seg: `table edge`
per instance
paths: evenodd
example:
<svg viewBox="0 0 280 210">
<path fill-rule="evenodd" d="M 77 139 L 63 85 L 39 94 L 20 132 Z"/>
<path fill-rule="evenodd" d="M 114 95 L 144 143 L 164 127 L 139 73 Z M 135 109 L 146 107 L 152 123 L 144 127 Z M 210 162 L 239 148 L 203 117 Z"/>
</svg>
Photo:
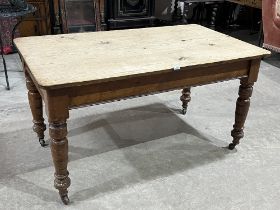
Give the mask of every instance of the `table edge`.
<svg viewBox="0 0 280 210">
<path fill-rule="evenodd" d="M 47 85 L 41 84 L 36 80 L 28 66 L 27 62 L 26 65 L 28 69 L 28 73 L 32 76 L 33 81 L 36 83 L 39 88 L 46 90 L 56 90 L 64 88 L 69 88 L 77 86 L 83 86 L 96 84 L 111 81 L 115 81 L 123 79 L 128 79 L 133 77 L 144 76 L 149 74 L 153 75 L 162 73 L 167 72 L 174 71 L 174 69 L 168 69 L 151 72 L 147 72 L 143 73 L 128 75 L 123 76 L 106 78 L 102 79 L 79 82 L 77 82 L 64 84 L 52 85 Z M 179 71 L 201 68 L 216 66 L 227 63 L 230 64 L 241 61 L 249 61 L 263 58 L 267 57 L 272 53 L 267 53 L 269 54 L 265 54 L 251 57 L 241 58 L 236 59 L 232 60 L 221 61 L 212 63 L 200 64 L 191 66 L 187 66 L 180 69 Z"/>
</svg>

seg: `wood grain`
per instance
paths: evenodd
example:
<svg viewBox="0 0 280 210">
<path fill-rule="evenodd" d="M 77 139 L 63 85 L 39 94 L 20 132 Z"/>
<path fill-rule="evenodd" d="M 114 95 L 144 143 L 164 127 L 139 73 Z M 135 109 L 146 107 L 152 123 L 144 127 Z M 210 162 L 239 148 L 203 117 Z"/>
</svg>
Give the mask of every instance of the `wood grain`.
<svg viewBox="0 0 280 210">
<path fill-rule="evenodd" d="M 39 139 L 39 141 L 42 146 L 46 146 L 44 138 L 44 131 L 46 130 L 46 126 L 44 122 L 43 113 L 43 107 L 42 100 L 41 96 L 36 87 L 34 83 L 29 75 L 27 71 L 25 71 L 26 85 L 26 86 L 28 90 L 28 97 L 29 103 L 33 118 L 33 131 L 38 134 L 37 135 Z M 24 64 L 24 68 L 26 67 Z"/>
<path fill-rule="evenodd" d="M 71 182 L 67 168 L 68 162 L 68 152 L 67 125 L 66 121 L 69 116 L 69 112 L 66 98 L 62 96 L 63 97 L 48 95 L 47 99 L 48 99 L 46 106 L 49 124 L 49 134 L 51 138 L 51 149 L 53 161 L 55 169 L 55 175 L 54 186 L 59 192 L 62 202 L 67 205 L 70 202 L 68 196 L 68 187 L 70 186 Z"/>
<path fill-rule="evenodd" d="M 50 121 L 49 127 L 49 131 L 51 139 L 51 149 L 53 160 L 53 161 L 55 168 L 55 174 L 54 187 L 59 190 L 59 193 L 63 203 L 67 205 L 69 203 L 68 192 L 67 188 L 70 186 L 71 182 L 67 168 L 68 160 L 68 141 L 66 137 L 67 133 L 67 125 L 65 121 L 53 122 L 55 121 Z"/>
<path fill-rule="evenodd" d="M 260 48 L 198 25 L 180 25 L 174 26 L 126 30 L 118 31 L 110 31 L 95 33 L 68 34 L 51 36 L 19 38 L 15 40 L 16 45 L 39 85 L 46 88 L 54 86 L 60 86 L 85 82 L 97 83 L 101 81 L 112 80 L 122 77 L 129 77 L 133 75 L 142 75 L 154 73 L 160 73 L 163 71 L 173 71 L 173 69 L 200 66 L 208 66 L 222 62 L 227 62 L 235 60 L 245 60 L 249 58 L 258 58 L 270 54 L 270 52 Z"/>
<path fill-rule="evenodd" d="M 166 73 L 143 76 L 133 77 L 115 81 L 110 81 L 96 84 L 84 85 L 79 86 L 79 88 L 75 87 L 62 89 L 55 91 L 59 94 L 67 94 L 69 97 L 69 107 L 73 107 L 82 106 L 86 104 L 90 104 L 119 99 L 134 96 L 178 89 L 188 86 L 196 86 L 224 80 L 229 80 L 233 78 L 240 78 L 248 75 L 249 66 L 248 62 L 240 62 L 229 65 L 228 63 L 217 67 L 206 67 L 194 70 L 173 72 L 166 72 Z"/>
<path fill-rule="evenodd" d="M 229 145 L 229 149 L 234 149 L 244 135 L 244 126 L 249 107 L 253 84 L 257 81 L 261 59 L 270 53 L 267 51 L 197 25 L 158 28 L 79 34 L 27 38 L 15 40 L 25 67 L 27 84 L 30 94 L 31 109 L 35 120 L 42 126 L 42 98 L 45 103 L 46 113 L 48 117 L 52 156 L 55 168 L 55 177 L 54 186 L 58 189 L 63 203 L 69 204 L 68 191 L 70 184 L 69 174 L 67 169 L 68 159 L 67 120 L 69 116 L 69 109 L 103 102 L 175 89 L 184 88 L 181 99 L 185 110 L 190 99 L 190 87 L 233 79 L 241 79 L 241 83 L 236 108 L 236 114 L 234 128 L 232 132 L 233 142 Z"/>
<path fill-rule="evenodd" d="M 253 84 L 255 83 L 250 83 L 247 78 L 243 78 L 240 82 L 239 95 L 238 100 L 237 98 L 235 117 L 235 123 L 233 127 L 234 128 L 231 133 L 231 134 L 233 138 L 233 142 L 229 145 L 229 149 L 232 150 L 240 143 L 240 139 L 244 137 L 244 125 L 246 120 L 250 105 L 250 97 L 252 96 L 253 88 Z"/>
<path fill-rule="evenodd" d="M 191 100 L 191 88 L 189 87 L 187 87 L 183 89 L 182 92 L 182 97 L 181 95 L 180 99 L 182 102 L 182 113 L 185 115 L 186 114 L 188 105 Z"/>
</svg>

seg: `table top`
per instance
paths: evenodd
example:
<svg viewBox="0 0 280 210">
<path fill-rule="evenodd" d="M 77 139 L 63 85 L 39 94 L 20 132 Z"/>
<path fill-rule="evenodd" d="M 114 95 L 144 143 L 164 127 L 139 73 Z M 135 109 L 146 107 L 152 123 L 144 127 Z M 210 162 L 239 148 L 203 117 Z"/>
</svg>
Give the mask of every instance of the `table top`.
<svg viewBox="0 0 280 210">
<path fill-rule="evenodd" d="M 60 87 L 85 83 L 93 84 L 103 81 L 108 81 L 139 75 L 143 75 L 154 74 L 178 69 L 185 70 L 189 67 L 209 66 L 227 62 L 233 62 L 233 60 L 248 60 L 263 57 L 271 52 L 201 26 L 192 24 L 193 25 L 184 25 L 136 29 L 112 31 L 69 34 L 19 38 L 15 39 L 15 43 L 19 51 L 39 86 L 47 88 L 50 87 Z"/>
</svg>

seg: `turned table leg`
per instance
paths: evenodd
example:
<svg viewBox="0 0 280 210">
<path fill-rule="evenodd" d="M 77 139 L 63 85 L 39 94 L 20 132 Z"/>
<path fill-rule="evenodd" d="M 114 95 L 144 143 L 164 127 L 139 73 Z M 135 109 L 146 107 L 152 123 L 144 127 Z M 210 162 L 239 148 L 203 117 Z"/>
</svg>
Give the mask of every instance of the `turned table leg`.
<svg viewBox="0 0 280 210">
<path fill-rule="evenodd" d="M 184 88 L 182 92 L 182 97 L 181 95 L 180 99 L 182 102 L 182 114 L 185 115 L 187 111 L 188 104 L 191 100 L 191 88 L 189 87 L 185 88 Z"/>
<path fill-rule="evenodd" d="M 229 149 L 232 150 L 236 147 L 235 146 L 239 144 L 240 140 L 240 139 L 244 137 L 244 126 L 249 109 L 250 103 L 250 97 L 252 96 L 253 88 L 253 84 L 255 83 L 249 83 L 247 78 L 243 78 L 245 79 L 241 79 L 241 84 L 239 90 L 239 98 L 237 99 L 235 115 L 235 123 L 233 127 L 234 128 L 231 133 L 231 135 L 233 138 L 233 142 L 229 145 Z"/>
<path fill-rule="evenodd" d="M 55 174 L 54 187 L 59 190 L 59 193 L 62 201 L 65 205 L 69 204 L 68 192 L 67 188 L 69 187 L 71 182 L 69 176 L 68 178 L 69 173 L 67 169 L 68 159 L 68 141 L 66 135 L 67 137 L 67 127 L 66 120 L 64 121 L 58 121 L 60 122 L 50 121 L 49 124 L 49 131 L 51 139 L 51 148 L 52 156 L 55 168 Z"/>
<path fill-rule="evenodd" d="M 184 3 L 183 9 L 182 20 L 183 25 L 184 24 L 188 24 L 188 19 L 189 7 L 189 3 L 185 2 Z"/>
<path fill-rule="evenodd" d="M 213 3 L 212 7 L 211 18 L 210 24 L 209 27 L 214 30 L 216 29 L 216 18 L 219 4 L 217 3 Z"/>
<path fill-rule="evenodd" d="M 46 124 L 45 126 L 43 115 L 42 100 L 41 96 L 33 82 L 26 70 L 25 74 L 26 80 L 26 84 L 28 91 L 28 95 L 29 103 L 33 118 L 33 124 L 34 122 L 33 129 L 35 133 L 36 131 L 40 143 L 43 147 L 47 145 L 45 142 L 44 137 L 44 132 L 46 129 Z"/>
</svg>

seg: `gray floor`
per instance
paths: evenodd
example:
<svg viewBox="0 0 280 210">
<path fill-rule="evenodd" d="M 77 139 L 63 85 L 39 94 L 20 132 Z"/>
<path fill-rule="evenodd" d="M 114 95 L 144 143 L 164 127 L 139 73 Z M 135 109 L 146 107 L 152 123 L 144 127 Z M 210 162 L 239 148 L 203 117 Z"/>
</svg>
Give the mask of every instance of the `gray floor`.
<svg viewBox="0 0 280 210">
<path fill-rule="evenodd" d="M 278 210 L 280 205 L 280 154 L 280 122 L 280 79 L 279 58 L 277 54 L 262 62 L 259 80 L 255 86 L 250 113 L 246 124 L 245 137 L 235 151 L 229 151 L 224 148 L 231 140 L 230 133 L 234 119 L 234 112 L 239 82 L 233 81 L 193 88 L 192 101 L 186 116 L 179 115 L 180 103 L 180 91 L 176 91 L 150 96 L 95 106 L 71 111 L 69 122 L 69 139 L 70 159 L 69 168 L 72 184 L 68 191 L 72 204 L 68 207 L 63 206 L 53 185 L 53 167 L 49 148 L 41 148 L 32 129 L 32 121 L 27 99 L 23 73 L 18 71 L 21 67 L 16 54 L 7 57 L 8 61 L 11 91 L 6 91 L 3 71 L 0 75 L 0 209 L 102 209 L 151 209 L 155 210 L 176 209 L 207 209 Z"/>
</svg>

